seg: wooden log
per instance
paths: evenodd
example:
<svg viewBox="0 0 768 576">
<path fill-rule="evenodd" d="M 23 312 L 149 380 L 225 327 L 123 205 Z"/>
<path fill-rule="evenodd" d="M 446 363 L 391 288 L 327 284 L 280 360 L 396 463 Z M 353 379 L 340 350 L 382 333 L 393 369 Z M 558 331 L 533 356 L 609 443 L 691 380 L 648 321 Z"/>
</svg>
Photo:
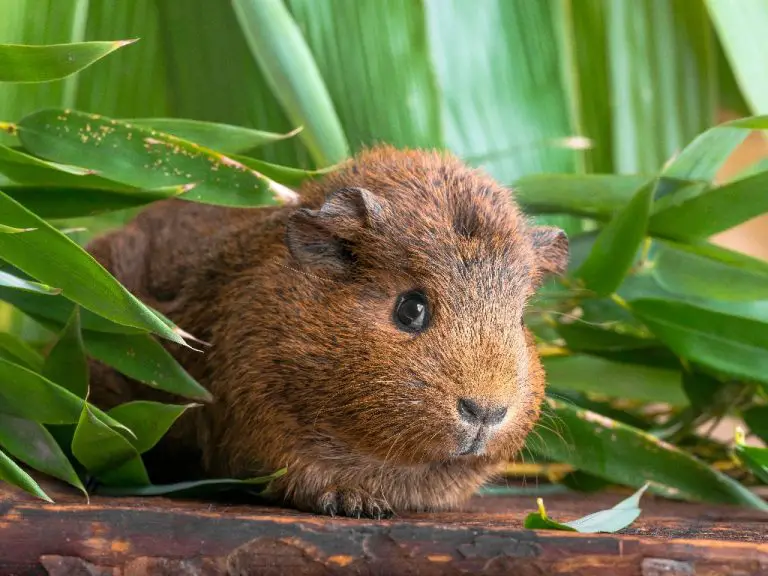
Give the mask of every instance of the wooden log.
<svg viewBox="0 0 768 576">
<path fill-rule="evenodd" d="M 388 521 L 379 521 L 321 517 L 278 508 L 147 498 L 93 498 L 89 504 L 74 494 L 46 485 L 58 503 L 45 504 L 2 485 L 0 489 L 0 574 L 100 575 L 119 576 L 194 574 L 216 575 L 307 574 L 484 574 L 602 576 L 664 576 L 713 575 L 768 576 L 768 514 L 729 507 L 683 504 L 650 497 L 644 499 L 642 519 L 622 534 L 591 535 L 522 529 L 522 519 L 536 506 L 533 498 L 490 496 L 474 498 L 462 512 L 404 515 Z M 615 494 L 547 496 L 548 510 L 559 519 L 568 520 L 612 505 L 622 497 Z"/>
</svg>

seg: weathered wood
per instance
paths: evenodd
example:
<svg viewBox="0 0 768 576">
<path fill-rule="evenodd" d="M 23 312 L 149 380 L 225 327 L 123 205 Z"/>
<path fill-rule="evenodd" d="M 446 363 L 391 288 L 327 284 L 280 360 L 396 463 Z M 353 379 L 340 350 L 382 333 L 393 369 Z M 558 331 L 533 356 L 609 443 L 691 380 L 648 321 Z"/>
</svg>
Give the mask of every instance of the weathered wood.
<svg viewBox="0 0 768 576">
<path fill-rule="evenodd" d="M 683 504 L 650 497 L 644 498 L 644 512 L 638 522 L 621 535 L 584 535 L 560 532 L 523 530 L 522 519 L 536 506 L 533 498 L 489 496 L 475 498 L 462 512 L 408 515 L 385 521 L 324 518 L 279 508 L 137 498 L 113 499 L 93 498 L 89 505 L 79 496 L 45 485 L 56 494 L 57 504 L 44 504 L 5 487 L 0 487 L 0 574 L 75 574 L 109 576 L 192 574 L 477 574 L 625 576 L 752 575 L 768 576 L 768 514 L 735 508 Z M 567 520 L 613 505 L 620 497 L 615 494 L 547 496 L 548 510 L 559 519 Z"/>
</svg>

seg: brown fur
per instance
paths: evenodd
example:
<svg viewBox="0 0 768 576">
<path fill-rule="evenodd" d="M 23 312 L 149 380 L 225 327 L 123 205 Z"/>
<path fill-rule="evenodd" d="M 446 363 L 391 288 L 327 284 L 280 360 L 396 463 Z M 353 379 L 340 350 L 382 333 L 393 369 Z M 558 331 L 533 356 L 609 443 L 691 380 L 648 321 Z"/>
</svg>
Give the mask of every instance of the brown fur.
<svg viewBox="0 0 768 576">
<path fill-rule="evenodd" d="M 362 153 L 342 169 L 301 189 L 302 208 L 231 209 L 172 200 L 155 204 L 121 230 L 94 241 L 89 250 L 137 296 L 164 313 L 185 330 L 212 344 L 203 354 L 171 347 L 186 369 L 213 393 L 216 402 L 186 415 L 169 434 L 161 461 L 171 463 L 169 453 L 191 465 L 198 456 L 204 474 L 246 477 L 287 466 L 288 474 L 273 484 L 273 495 L 300 509 L 333 514 L 383 516 L 394 510 L 433 510 L 457 506 L 518 451 L 538 417 L 545 378 L 530 333 L 521 325 L 524 306 L 544 274 L 561 273 L 567 260 L 567 241 L 561 230 L 530 227 L 504 188 L 446 154 L 379 147 Z M 508 407 L 508 415 L 480 455 L 457 456 L 459 445 L 467 439 L 456 408 L 459 398 L 470 398 L 483 405 Z M 433 320 L 426 331 L 416 335 L 398 330 L 392 316 L 398 294 L 419 288 L 428 296 Z M 158 397 L 156 393 L 100 366 L 94 367 L 93 396 L 107 407 L 129 399 Z"/>
</svg>

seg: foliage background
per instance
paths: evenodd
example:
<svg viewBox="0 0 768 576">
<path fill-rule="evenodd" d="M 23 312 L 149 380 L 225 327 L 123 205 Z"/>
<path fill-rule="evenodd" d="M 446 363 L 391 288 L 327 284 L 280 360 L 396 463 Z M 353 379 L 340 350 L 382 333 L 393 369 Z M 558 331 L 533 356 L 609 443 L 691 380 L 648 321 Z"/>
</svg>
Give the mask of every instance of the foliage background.
<svg viewBox="0 0 768 576">
<path fill-rule="evenodd" d="M 647 223 L 653 198 L 679 202 L 710 189 L 717 166 L 731 152 L 724 131 L 706 141 L 705 171 L 680 163 L 665 182 L 654 179 L 687 144 L 711 126 L 722 108 L 741 116 L 768 113 L 768 88 L 762 69 L 767 49 L 768 6 L 760 0 L 236 0 L 230 2 L 154 0 L 0 0 L 0 43 L 45 44 L 141 38 L 74 76 L 44 84 L 0 84 L 0 119 L 15 122 L 41 108 L 69 108 L 119 118 L 188 118 L 284 133 L 303 125 L 298 136 L 247 151 L 249 157 L 303 169 L 324 168 L 379 140 L 402 146 L 445 147 L 512 186 L 538 219 L 565 226 L 574 238 L 573 276 L 543 298 L 529 320 L 540 336 L 550 378 L 554 419 L 539 429 L 545 446 L 532 446 L 527 458 L 566 464 L 578 471 L 552 478 L 582 490 L 613 482 L 639 486 L 644 477 L 656 481 L 655 490 L 682 497 L 763 506 L 714 470 L 722 469 L 745 484 L 757 484 L 755 472 L 705 433 L 725 416 L 744 417 L 753 433 L 765 435 L 766 377 L 759 376 L 766 354 L 763 283 L 768 276 L 760 263 L 696 251 L 693 260 L 669 250 L 660 291 L 658 272 L 644 277 L 642 263 L 654 261 L 659 244 L 620 225 L 619 216 L 632 196 L 638 201 L 623 219 Z M 691 349 L 689 341 L 621 306 L 633 296 L 693 306 L 682 318 L 703 331 L 697 338 L 734 334 L 738 349 L 746 317 L 755 335 L 748 344 L 755 368 L 747 374 L 724 371 L 717 352 Z M 618 222 L 605 236 L 603 262 L 628 255 L 631 260 L 612 286 L 605 284 L 606 269 L 578 269 L 595 245 L 596 230 L 609 221 Z M 0 311 L 6 332 L 35 344 L 51 340 L 52 334 L 7 304 Z M 86 228 L 68 235 L 80 242 L 136 213 L 132 210 L 88 218 L 54 220 L 58 229 Z M 703 226 L 686 213 L 649 235 L 699 246 L 706 236 L 674 232 Z M 710 273 L 740 280 L 748 296 L 706 289 Z M 587 408 L 631 426 L 625 429 L 578 411 Z M 757 200 L 737 217 L 745 220 L 767 210 Z M 725 331 L 705 321 L 713 309 L 725 315 Z M 0 161 L 0 187 L 13 183 Z M 674 196 L 694 183 L 704 183 L 696 192 Z M 0 143 L 17 147 L 18 139 L 4 134 Z M 750 190 L 761 190 L 764 178 L 749 182 Z M 684 451 L 659 444 L 666 439 Z"/>
</svg>

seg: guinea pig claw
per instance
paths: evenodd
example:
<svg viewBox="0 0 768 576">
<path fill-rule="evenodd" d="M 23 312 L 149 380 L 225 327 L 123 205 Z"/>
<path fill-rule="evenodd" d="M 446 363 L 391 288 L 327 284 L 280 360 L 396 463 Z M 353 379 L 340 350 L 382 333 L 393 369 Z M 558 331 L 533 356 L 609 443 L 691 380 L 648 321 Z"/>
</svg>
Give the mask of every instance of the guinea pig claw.
<svg viewBox="0 0 768 576">
<path fill-rule="evenodd" d="M 374 498 L 360 491 L 343 489 L 341 490 L 330 490 L 322 494 L 318 501 L 318 512 L 327 515 L 334 516 L 338 515 L 353 518 L 370 518 L 378 520 L 391 517 L 393 513 L 390 507 L 382 500 Z"/>
</svg>

